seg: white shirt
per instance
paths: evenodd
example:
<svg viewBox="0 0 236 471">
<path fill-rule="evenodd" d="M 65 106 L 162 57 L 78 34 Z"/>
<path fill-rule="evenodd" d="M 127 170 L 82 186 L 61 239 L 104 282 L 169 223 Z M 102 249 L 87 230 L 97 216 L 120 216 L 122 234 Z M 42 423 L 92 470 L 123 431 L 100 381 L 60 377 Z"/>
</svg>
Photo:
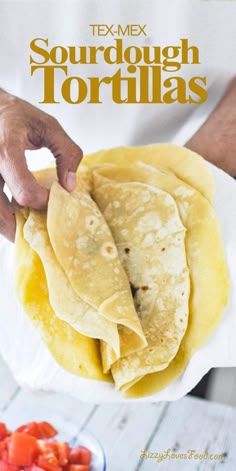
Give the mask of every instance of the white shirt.
<svg viewBox="0 0 236 471">
<path fill-rule="evenodd" d="M 0 42 L 1 46 L 0 67 L 0 86 L 12 93 L 23 98 L 56 117 L 70 136 L 79 144 L 86 153 L 113 146 L 146 144 L 156 142 L 170 142 L 182 145 L 196 132 L 224 93 L 230 78 L 234 74 L 236 62 L 235 30 L 236 10 L 236 2 L 223 0 L 95 0 L 6 1 L 0 0 Z M 172 45 L 179 44 L 180 38 L 189 38 L 189 45 L 196 45 L 199 49 L 201 65 L 183 66 L 178 74 L 186 79 L 192 75 L 207 76 L 208 99 L 203 105 L 161 104 L 117 104 L 112 102 L 110 87 L 103 86 L 103 104 L 90 104 L 86 102 L 76 105 L 69 104 L 60 98 L 60 104 L 38 104 L 43 95 L 43 80 L 41 71 L 36 71 L 31 77 L 29 58 L 31 53 L 29 44 L 35 37 L 48 38 L 50 47 L 57 45 L 113 45 L 112 36 L 93 38 L 90 24 L 111 24 L 146 24 L 147 37 L 129 38 L 124 40 L 130 45 Z M 113 66 L 101 63 L 97 65 L 82 65 L 71 68 L 71 75 L 80 75 L 85 78 L 92 74 L 102 78 L 108 74 L 113 75 L 117 69 L 117 65 Z M 57 96 L 61 85 L 62 74 L 57 74 Z M 48 153 L 40 149 L 40 164 L 42 165 L 44 154 L 48 159 Z M 34 166 L 38 164 L 39 160 L 34 157 Z"/>
</svg>

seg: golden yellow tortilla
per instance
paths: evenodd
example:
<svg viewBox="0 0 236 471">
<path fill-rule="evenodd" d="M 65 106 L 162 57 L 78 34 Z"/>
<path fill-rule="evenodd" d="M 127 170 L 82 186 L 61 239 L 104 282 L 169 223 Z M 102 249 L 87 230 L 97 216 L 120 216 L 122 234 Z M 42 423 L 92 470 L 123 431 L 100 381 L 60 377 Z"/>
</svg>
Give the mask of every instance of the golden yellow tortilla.
<svg viewBox="0 0 236 471">
<path fill-rule="evenodd" d="M 146 374 L 166 368 L 176 354 L 186 329 L 188 321 L 189 276 L 185 252 L 185 229 L 180 219 L 177 207 L 174 200 L 169 194 L 151 186 L 142 183 L 132 182 L 118 183 L 111 179 L 103 179 L 102 170 L 94 173 L 94 198 L 102 212 L 112 232 L 119 254 L 120 258 L 135 292 L 134 301 L 148 344 L 146 348 L 120 359 L 112 365 L 111 371 L 115 381 L 116 387 L 124 391 Z"/>
<path fill-rule="evenodd" d="M 78 186 L 74 192 L 70 194 L 63 189 L 58 183 L 54 182 L 51 189 L 47 214 L 47 227 L 50 240 L 57 259 L 67 276 L 75 292 L 89 305 L 98 310 L 98 315 L 111 322 L 125 327 L 126 340 L 122 341 L 120 345 L 121 351 L 114 350 L 116 358 L 143 348 L 147 344 L 133 301 L 129 282 L 118 256 L 118 252 L 108 226 L 97 206 L 88 193 Z"/>
<path fill-rule="evenodd" d="M 197 190 L 211 202 L 213 201 L 215 193 L 215 185 L 213 175 L 208 171 L 204 159 L 199 155 L 186 148 L 177 146 L 172 144 L 153 144 L 139 147 L 123 147 L 99 151 L 99 152 L 85 156 L 83 159 L 83 165 L 91 166 L 99 164 L 110 164 L 118 166 L 133 166 L 139 161 L 150 165 L 155 168 L 167 170 Z"/>
<path fill-rule="evenodd" d="M 42 338 L 45 343 L 58 364 L 71 373 L 87 378 L 106 381 L 110 381 L 109 375 L 104 375 L 102 369 L 99 348 L 97 341 L 84 336 L 75 331 L 69 324 L 57 318 L 49 303 L 47 286 L 45 274 L 42 264 L 38 256 L 30 247 L 23 237 L 23 229 L 25 222 L 25 218 L 19 209 L 16 209 L 17 226 L 16 239 L 16 291 L 19 299 L 24 306 L 25 311 L 36 327 L 39 331 Z"/>
<path fill-rule="evenodd" d="M 71 285 L 65 273 L 58 262 L 50 242 L 47 230 L 47 212 L 31 211 L 24 226 L 24 238 L 40 258 L 44 268 L 46 276 L 50 303 L 55 313 L 58 317 L 71 325 L 76 330 L 83 335 L 100 340 L 106 341 L 119 355 L 120 348 L 120 344 L 117 325 L 98 315 L 98 311 L 92 307 L 76 294 Z"/>
<path fill-rule="evenodd" d="M 186 334 L 182 342 L 178 353 L 168 368 L 160 372 L 146 376 L 128 391 L 128 396 L 144 395 L 157 392 L 174 380 L 183 370 L 194 352 L 202 346 L 218 323 L 221 317 L 228 298 L 229 284 L 229 278 L 220 231 L 219 224 L 214 210 L 209 201 L 191 186 L 169 173 L 164 172 L 143 163 L 139 163 L 131 168 L 123 167 L 114 167 L 100 168 L 99 173 L 105 177 L 121 182 L 138 181 L 153 186 L 169 193 L 175 200 L 178 207 L 181 219 L 186 229 L 186 252 L 191 281 L 191 290 L 189 312 L 189 322 Z"/>
</svg>

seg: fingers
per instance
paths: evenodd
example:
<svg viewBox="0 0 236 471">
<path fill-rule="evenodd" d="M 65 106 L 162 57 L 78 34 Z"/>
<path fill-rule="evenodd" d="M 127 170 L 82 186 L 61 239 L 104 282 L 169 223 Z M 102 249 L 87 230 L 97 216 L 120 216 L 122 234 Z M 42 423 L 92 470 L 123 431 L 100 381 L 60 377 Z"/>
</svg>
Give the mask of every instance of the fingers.
<svg viewBox="0 0 236 471">
<path fill-rule="evenodd" d="M 48 201 L 49 193 L 46 189 L 40 186 L 27 167 L 26 160 L 24 154 L 24 150 L 19 150 L 16 145 L 15 145 L 7 149 L 4 159 L 1 159 L 0 170 L 2 176 L 9 188 L 15 200 L 22 206 L 38 210 L 46 209 Z"/>
<path fill-rule="evenodd" d="M 50 117 L 49 120 L 49 125 L 47 128 L 45 135 L 45 144 L 51 151 L 56 159 L 57 168 L 57 172 L 59 181 L 64 188 L 69 191 L 74 191 L 76 184 L 76 172 L 80 162 L 81 162 L 83 155 L 82 151 L 69 137 L 60 125 L 54 118 Z"/>
<path fill-rule="evenodd" d="M 3 190 L 4 183 L 1 177 L 0 178 L 0 234 L 7 238 L 14 243 L 15 237 L 16 223 L 13 208 L 8 199 L 4 193 Z"/>
</svg>

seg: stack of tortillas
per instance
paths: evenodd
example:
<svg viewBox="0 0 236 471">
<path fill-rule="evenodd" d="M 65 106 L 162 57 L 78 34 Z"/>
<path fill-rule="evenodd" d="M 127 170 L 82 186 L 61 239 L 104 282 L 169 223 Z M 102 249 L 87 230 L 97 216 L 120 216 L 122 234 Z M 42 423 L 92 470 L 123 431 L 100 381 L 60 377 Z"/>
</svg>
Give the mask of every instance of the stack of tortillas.
<svg viewBox="0 0 236 471">
<path fill-rule="evenodd" d="M 114 382 L 116 387 L 128 396 L 140 396 L 159 391 L 181 374 L 194 352 L 202 346 L 221 318 L 228 298 L 229 280 L 219 225 L 212 204 L 214 196 L 214 181 L 202 158 L 186 149 L 170 145 L 151 145 L 146 147 L 111 149 L 85 157 L 77 175 L 77 189 L 72 193 L 66 192 L 57 181 L 55 168 L 36 173 L 36 178 L 51 191 L 46 213 L 17 208 L 16 267 L 16 279 L 17 293 L 25 311 L 33 321 L 56 361 L 69 372 L 88 378 Z"/>
</svg>

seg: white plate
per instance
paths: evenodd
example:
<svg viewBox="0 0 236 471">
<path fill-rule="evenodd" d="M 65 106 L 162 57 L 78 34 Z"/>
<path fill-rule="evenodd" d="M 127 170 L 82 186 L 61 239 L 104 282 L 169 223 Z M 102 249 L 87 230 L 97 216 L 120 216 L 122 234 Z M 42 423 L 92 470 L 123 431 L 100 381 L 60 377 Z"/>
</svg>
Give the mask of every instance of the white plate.
<svg viewBox="0 0 236 471">
<path fill-rule="evenodd" d="M 78 399 L 89 402 L 130 402 L 134 399 L 126 399 L 110 384 L 80 378 L 68 373 L 58 366 L 40 338 L 38 333 L 16 299 L 14 292 L 14 265 L 13 246 L 1 237 L 0 240 L 0 351 L 21 386 L 25 386 L 33 390 L 39 390 L 67 393 Z M 236 182 L 222 171 L 208 164 L 216 179 L 216 189 L 215 208 L 221 224 L 223 238 L 231 279 L 231 287 L 229 300 L 224 317 L 215 331 L 204 347 L 195 353 L 184 372 L 180 377 L 160 392 L 144 398 L 136 399 L 136 401 L 154 401 L 175 400 L 187 394 L 212 367 L 229 367 L 236 366 L 236 225 Z"/>
</svg>

